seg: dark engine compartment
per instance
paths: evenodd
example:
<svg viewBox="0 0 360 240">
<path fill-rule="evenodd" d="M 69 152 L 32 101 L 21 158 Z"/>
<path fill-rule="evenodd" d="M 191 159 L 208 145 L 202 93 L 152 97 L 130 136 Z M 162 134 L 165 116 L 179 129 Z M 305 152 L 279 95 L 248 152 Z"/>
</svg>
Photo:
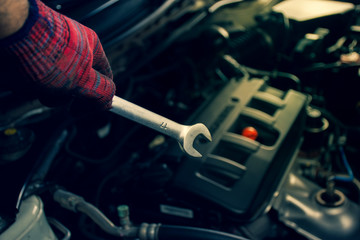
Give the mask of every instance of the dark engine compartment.
<svg viewBox="0 0 360 240">
<path fill-rule="evenodd" d="M 200 160 L 183 154 L 176 141 L 138 124 L 109 112 L 98 112 L 66 106 L 51 108 L 42 105 L 37 99 L 22 97 L 6 89 L 0 92 L 0 126 L 2 133 L 0 140 L 0 160 L 2 203 L 0 214 L 0 233 L 5 232 L 15 220 L 16 209 L 31 196 L 36 195 L 42 199 L 46 216 L 58 220 L 71 234 L 73 239 L 123 239 L 105 232 L 86 215 L 65 210 L 51 198 L 57 189 L 63 189 L 81 196 L 100 210 L 117 226 L 119 221 L 119 206 L 128 206 L 132 224 L 152 223 L 208 229 L 250 239 L 357 239 L 360 235 L 360 185 L 359 181 L 360 135 L 360 82 L 359 75 L 360 53 L 359 49 L 360 31 L 358 7 L 349 1 L 216 1 L 212 0 L 156 1 L 85 1 L 47 0 L 48 5 L 94 29 L 101 39 L 113 70 L 118 96 L 184 124 L 203 123 L 208 127 L 213 137 L 212 143 L 197 138 L 196 147 L 204 155 Z M 210 234 L 182 236 L 179 229 L 177 239 L 229 239 Z M 58 239 L 67 239 L 61 227 L 52 226 Z"/>
</svg>

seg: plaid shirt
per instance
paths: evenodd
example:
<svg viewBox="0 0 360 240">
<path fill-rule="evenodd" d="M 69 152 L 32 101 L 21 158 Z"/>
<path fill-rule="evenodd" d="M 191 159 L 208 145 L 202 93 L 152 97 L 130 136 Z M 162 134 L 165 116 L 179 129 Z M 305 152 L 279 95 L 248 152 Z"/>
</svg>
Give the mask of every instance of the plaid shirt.
<svg viewBox="0 0 360 240">
<path fill-rule="evenodd" d="M 30 81 L 33 86 L 41 89 L 54 97 L 58 96 L 74 96 L 91 100 L 98 104 L 101 108 L 106 109 L 110 108 L 112 99 L 115 93 L 115 85 L 112 80 L 113 77 L 110 66 L 98 37 L 94 31 L 67 17 L 51 9 L 38 0 L 29 0 L 30 6 L 29 16 L 24 26 L 15 34 L 5 39 L 0 41 L 0 46 L 7 56 L 0 56 L 0 58 L 16 58 L 17 62 L 19 63 L 17 67 L 27 81 Z"/>
</svg>

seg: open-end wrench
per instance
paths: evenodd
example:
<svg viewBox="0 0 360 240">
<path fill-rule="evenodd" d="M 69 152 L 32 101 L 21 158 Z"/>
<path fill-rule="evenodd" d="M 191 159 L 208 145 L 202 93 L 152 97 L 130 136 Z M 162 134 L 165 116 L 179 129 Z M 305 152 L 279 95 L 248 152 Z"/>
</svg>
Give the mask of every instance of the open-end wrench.
<svg viewBox="0 0 360 240">
<path fill-rule="evenodd" d="M 196 157 L 200 157 L 202 156 L 193 146 L 196 137 L 201 134 L 210 141 L 212 141 L 211 135 L 209 131 L 205 125 L 201 123 L 198 123 L 194 125 L 183 125 L 173 121 L 130 102 L 116 96 L 114 96 L 111 111 L 117 114 L 153 129 L 173 138 L 175 138 L 179 143 L 184 151 L 191 156 Z"/>
</svg>

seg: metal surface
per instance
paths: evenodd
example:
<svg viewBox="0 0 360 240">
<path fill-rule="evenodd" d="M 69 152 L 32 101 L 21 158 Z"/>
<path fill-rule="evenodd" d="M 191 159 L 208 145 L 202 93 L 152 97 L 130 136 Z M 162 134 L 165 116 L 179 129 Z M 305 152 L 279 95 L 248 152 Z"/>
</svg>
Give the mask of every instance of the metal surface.
<svg viewBox="0 0 360 240">
<path fill-rule="evenodd" d="M 196 157 L 200 157 L 202 156 L 193 146 L 196 136 L 203 135 L 206 139 L 210 141 L 212 140 L 210 132 L 204 124 L 200 123 L 193 125 L 183 125 L 166 118 L 130 102 L 116 96 L 114 96 L 111 111 L 117 114 L 141 124 L 173 138 L 177 140 L 181 146 L 184 151 L 191 156 Z"/>
<path fill-rule="evenodd" d="M 0 235 L 0 240 L 32 240 L 36 239 L 53 240 L 57 240 L 57 239 L 45 216 L 43 203 L 40 197 L 33 195 L 25 200 L 21 206 L 18 213 L 16 217 L 16 221 L 7 229 Z"/>
<path fill-rule="evenodd" d="M 359 239 L 360 233 L 360 209 L 358 205 L 341 194 L 342 204 L 331 206 L 319 203 L 316 197 L 326 189 L 324 189 L 305 178 L 296 174 L 296 167 L 294 172 L 289 175 L 286 185 L 280 193 L 274 207 L 279 212 L 279 219 L 285 224 L 307 238 L 312 240 L 325 239 L 330 240 L 341 239 L 346 240 Z M 336 190 L 335 193 L 340 191 Z"/>
</svg>

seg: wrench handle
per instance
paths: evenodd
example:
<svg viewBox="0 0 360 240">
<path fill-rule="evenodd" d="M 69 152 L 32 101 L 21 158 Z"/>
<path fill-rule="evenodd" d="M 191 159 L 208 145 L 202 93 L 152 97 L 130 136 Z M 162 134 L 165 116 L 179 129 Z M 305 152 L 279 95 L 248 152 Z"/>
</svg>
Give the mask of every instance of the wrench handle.
<svg viewBox="0 0 360 240">
<path fill-rule="evenodd" d="M 113 99 L 111 111 L 130 120 L 134 121 L 138 123 L 153 129 L 159 132 L 176 139 L 179 141 L 181 141 L 180 137 L 183 130 L 186 126 L 173 121 L 153 112 L 128 101 L 119 97 L 115 96 L 114 95 Z"/>
</svg>

